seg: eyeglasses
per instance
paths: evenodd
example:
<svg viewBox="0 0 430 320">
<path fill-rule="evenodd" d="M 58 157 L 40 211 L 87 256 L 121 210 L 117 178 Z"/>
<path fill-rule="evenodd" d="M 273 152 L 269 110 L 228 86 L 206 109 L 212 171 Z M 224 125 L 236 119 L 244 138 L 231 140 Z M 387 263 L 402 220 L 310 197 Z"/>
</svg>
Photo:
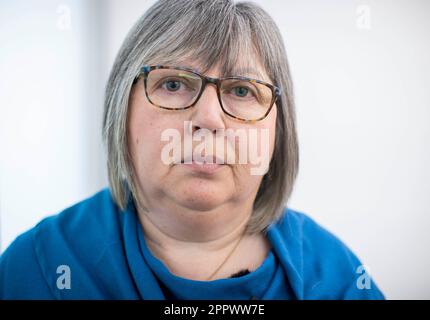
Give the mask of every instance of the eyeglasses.
<svg viewBox="0 0 430 320">
<path fill-rule="evenodd" d="M 220 105 L 224 113 L 233 118 L 246 122 L 254 122 L 264 119 L 269 113 L 280 94 L 280 89 L 273 85 L 260 80 L 243 77 L 235 76 L 223 78 L 213 78 L 205 76 L 192 69 L 181 67 L 174 67 L 157 65 L 153 66 L 144 65 L 141 69 L 135 80 L 143 76 L 146 97 L 150 103 L 157 107 L 170 110 L 183 110 L 193 107 L 197 102 L 201 96 L 207 84 L 211 83 L 217 86 L 217 94 Z"/>
</svg>

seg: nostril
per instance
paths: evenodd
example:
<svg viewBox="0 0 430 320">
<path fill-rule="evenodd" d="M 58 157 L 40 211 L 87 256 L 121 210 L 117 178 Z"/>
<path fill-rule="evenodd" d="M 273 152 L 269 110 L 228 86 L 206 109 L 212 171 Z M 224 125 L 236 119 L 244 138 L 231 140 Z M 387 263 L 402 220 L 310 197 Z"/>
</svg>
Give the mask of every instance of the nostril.
<svg viewBox="0 0 430 320">
<path fill-rule="evenodd" d="M 192 131 L 191 131 L 193 135 L 197 132 L 201 130 L 203 128 L 199 126 L 194 126 L 193 124 L 192 129 Z"/>
<path fill-rule="evenodd" d="M 220 133 L 224 132 L 224 130 L 223 128 L 215 129 L 217 128 L 212 129 L 204 127 L 198 126 L 194 126 L 193 124 L 192 130 L 192 134 L 194 134 L 199 131 L 202 130 L 206 130 L 212 132 L 215 136 L 219 131 Z"/>
</svg>

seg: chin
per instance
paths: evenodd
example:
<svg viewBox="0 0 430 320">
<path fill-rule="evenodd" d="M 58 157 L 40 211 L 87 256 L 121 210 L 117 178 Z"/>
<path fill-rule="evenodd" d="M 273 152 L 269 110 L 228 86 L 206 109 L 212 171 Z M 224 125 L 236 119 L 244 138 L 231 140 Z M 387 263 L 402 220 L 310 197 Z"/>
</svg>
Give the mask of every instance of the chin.
<svg viewBox="0 0 430 320">
<path fill-rule="evenodd" d="M 192 210 L 201 211 L 208 211 L 213 209 L 226 202 L 228 198 L 227 187 L 215 182 L 208 182 L 190 181 L 190 182 L 178 184 L 176 189 L 181 193 L 176 196 L 179 203 L 183 206 L 188 208 Z"/>
</svg>

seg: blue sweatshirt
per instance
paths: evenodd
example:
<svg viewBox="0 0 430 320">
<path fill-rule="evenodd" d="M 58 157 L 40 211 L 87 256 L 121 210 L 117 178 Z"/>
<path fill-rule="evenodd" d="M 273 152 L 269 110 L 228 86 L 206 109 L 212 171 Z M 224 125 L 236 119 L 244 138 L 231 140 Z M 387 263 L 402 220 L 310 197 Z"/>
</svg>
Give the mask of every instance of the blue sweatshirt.
<svg viewBox="0 0 430 320">
<path fill-rule="evenodd" d="M 341 241 L 303 214 L 286 208 L 280 220 L 269 226 L 266 235 L 273 247 L 261 265 L 255 270 L 245 275 L 211 281 L 197 281 L 178 277 L 171 273 L 163 262 L 153 255 L 146 244 L 133 201 L 129 201 L 126 210 L 122 211 L 116 206 L 108 189 L 104 189 L 90 198 L 78 203 L 56 215 L 43 220 L 33 228 L 18 237 L 0 257 L 0 299 L 188 299 L 384 299 L 383 295 L 356 257 Z"/>
</svg>

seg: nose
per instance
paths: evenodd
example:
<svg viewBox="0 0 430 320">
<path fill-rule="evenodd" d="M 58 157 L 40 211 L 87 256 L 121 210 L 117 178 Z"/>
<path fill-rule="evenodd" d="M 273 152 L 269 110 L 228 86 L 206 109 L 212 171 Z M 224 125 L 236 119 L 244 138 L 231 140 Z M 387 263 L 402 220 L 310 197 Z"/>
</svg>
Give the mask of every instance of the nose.
<svg viewBox="0 0 430 320">
<path fill-rule="evenodd" d="M 225 129 L 225 116 L 221 108 L 217 93 L 217 89 L 215 85 L 211 83 L 208 83 L 202 94 L 193 109 L 191 119 L 193 126 L 193 131 L 204 128 L 210 130 L 215 133 L 216 130 Z"/>
</svg>

